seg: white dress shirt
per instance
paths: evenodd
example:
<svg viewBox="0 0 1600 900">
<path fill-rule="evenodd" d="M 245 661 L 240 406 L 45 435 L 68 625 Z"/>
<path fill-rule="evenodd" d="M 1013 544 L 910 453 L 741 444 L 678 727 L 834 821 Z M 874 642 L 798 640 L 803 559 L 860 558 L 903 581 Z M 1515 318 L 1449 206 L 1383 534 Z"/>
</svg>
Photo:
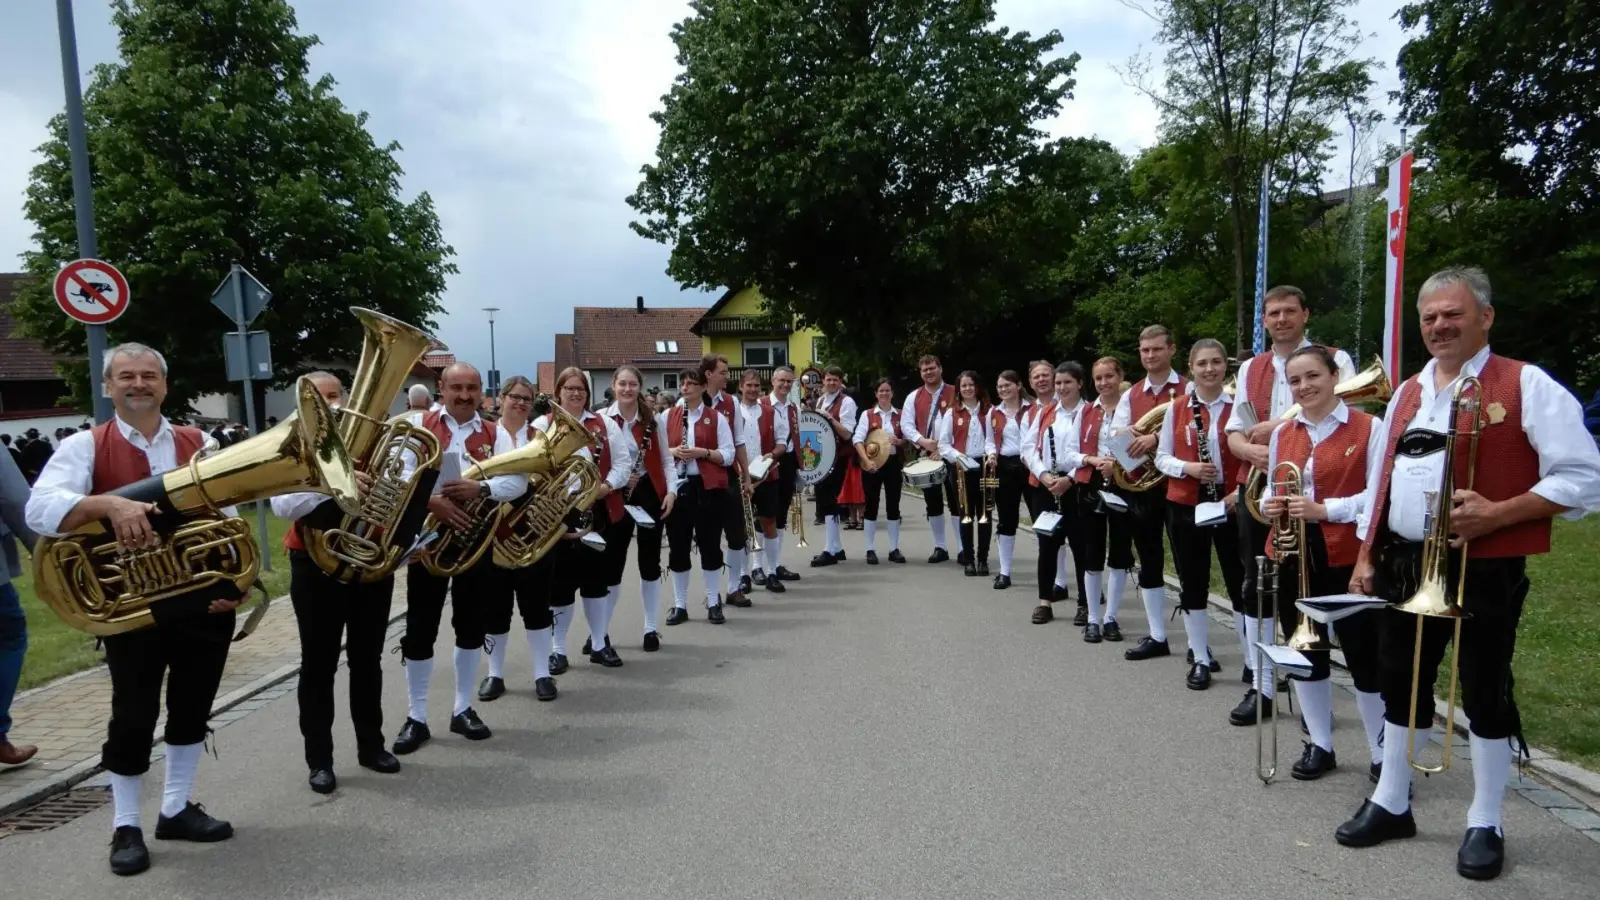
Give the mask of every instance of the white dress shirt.
<svg viewBox="0 0 1600 900">
<path fill-rule="evenodd" d="M 1004 418 L 1004 423 L 1000 432 L 995 434 L 991 421 L 987 430 L 986 455 L 1019 456 L 1022 449 L 1024 426 L 1022 422 L 1023 416 L 1030 404 L 1024 399 L 1014 414 L 1006 410 L 1003 404 L 993 407 L 1001 412 Z"/>
<path fill-rule="evenodd" d="M 834 401 L 842 396 L 839 407 L 838 420 L 845 427 L 847 433 L 853 433 L 857 425 L 858 407 L 854 399 L 842 391 L 833 394 L 824 394 L 816 409 L 826 417 Z"/>
<path fill-rule="evenodd" d="M 1217 424 L 1226 409 L 1234 400 L 1234 396 L 1222 391 L 1215 400 L 1205 403 L 1208 411 L 1207 438 L 1211 461 L 1218 471 L 1213 483 L 1222 484 L 1227 474 L 1222 461 L 1222 451 Z M 1173 415 L 1169 414 L 1163 419 L 1156 456 L 1156 467 L 1163 474 L 1171 478 L 1188 478 L 1184 470 L 1185 461 L 1173 455 L 1174 441 Z M 1185 429 L 1184 440 L 1192 444 L 1196 438 L 1192 429 Z M 1247 404 L 1235 404 L 1233 415 L 1237 415 L 1240 409 Z M 1186 397 L 1183 402 L 1190 402 Z"/>
<path fill-rule="evenodd" d="M 1573 395 L 1538 367 L 1528 363 L 1521 368 L 1521 427 L 1539 457 L 1539 480 L 1530 491 L 1568 510 L 1560 517 L 1573 520 L 1600 509 L 1600 452 L 1584 425 L 1582 407 Z M 1420 458 L 1396 459 L 1389 486 L 1387 525 L 1402 540 L 1419 541 L 1424 537 L 1425 491 L 1437 491 L 1443 479 L 1443 449 Z M 1410 422 L 1394 423 L 1400 390 L 1391 399 L 1384 418 L 1379 454 L 1386 450 L 1388 429 L 1424 429 L 1444 435 L 1449 426 L 1449 412 L 1455 381 L 1436 391 L 1434 384 L 1436 362 L 1430 359 L 1418 377 L 1421 393 L 1418 413 Z M 1486 345 L 1463 366 L 1463 374 L 1478 376 L 1491 352 Z M 1381 469 L 1370 469 L 1364 509 L 1372 510 Z M 1365 540 L 1371 514 L 1362 516 L 1357 533 Z"/>
<path fill-rule="evenodd" d="M 1134 424 L 1131 413 L 1131 397 L 1135 392 L 1143 391 L 1152 396 L 1159 395 L 1158 404 L 1166 401 L 1166 386 L 1177 384 L 1182 380 L 1176 370 L 1169 369 L 1168 376 L 1158 384 L 1148 376 L 1122 393 L 1110 422 L 1110 429 L 1113 434 L 1120 433 Z M 1193 391 L 1193 382 L 1189 381 L 1184 387 L 1185 393 Z"/>
<path fill-rule="evenodd" d="M 702 402 L 698 408 L 691 409 L 685 406 L 685 438 L 690 446 L 694 446 L 694 428 L 701 416 L 711 412 L 717 420 L 717 445 L 715 449 L 725 462 L 733 460 L 735 443 L 727 418 Z M 700 459 L 672 460 L 681 469 L 681 478 L 700 475 Z M 663 435 L 667 431 L 663 427 Z"/>
<path fill-rule="evenodd" d="M 458 456 L 462 474 L 475 462 L 465 451 L 465 442 L 468 436 L 482 430 L 484 423 L 477 413 L 465 424 L 458 422 L 447 412 L 440 416 L 450 434 L 450 440 L 441 450 L 441 455 L 454 453 Z M 527 475 L 498 475 L 487 480 L 490 498 L 502 502 L 508 502 L 521 496 L 527 488 Z M 496 428 L 493 456 L 512 452 L 514 448 L 513 440 L 506 428 Z M 418 461 L 413 451 L 406 450 L 401 453 L 402 469 L 401 480 L 409 479 L 416 469 Z M 422 429 L 424 413 L 415 411 L 407 419 L 413 425 Z"/>
<path fill-rule="evenodd" d="M 790 434 L 788 410 L 794 405 L 790 399 L 780 400 L 775 393 L 768 396 L 774 411 L 773 427 L 775 445 L 785 445 L 790 453 L 797 453 L 796 436 Z"/>
<path fill-rule="evenodd" d="M 1042 441 L 1042 448 L 1038 448 L 1040 435 L 1037 421 L 1030 431 L 1034 439 L 1024 441 L 1021 455 L 1025 464 L 1036 479 L 1042 479 L 1045 474 L 1068 475 L 1082 464 L 1083 454 L 1078 450 L 1079 438 L 1079 417 L 1087 407 L 1080 397 L 1072 409 L 1066 409 L 1057 401 L 1054 419 L 1050 426 L 1050 434 Z M 1049 413 L 1047 409 L 1038 414 L 1041 418 Z"/>
<path fill-rule="evenodd" d="M 902 418 L 901 422 L 902 434 L 906 440 L 914 442 L 929 438 L 937 438 L 937 423 L 940 412 L 938 405 L 940 392 L 944 391 L 945 385 L 942 381 L 930 392 L 926 385 L 920 387 L 907 396 L 902 406 Z M 920 422 L 916 421 L 916 402 L 919 392 L 928 393 L 930 397 L 926 421 Z"/>
<path fill-rule="evenodd" d="M 1354 523 L 1363 518 L 1366 500 L 1365 489 L 1353 496 L 1318 499 L 1315 487 L 1315 449 L 1341 426 L 1349 421 L 1351 411 L 1341 399 L 1332 411 L 1319 422 L 1311 423 L 1303 411 L 1297 414 L 1293 422 L 1306 426 L 1314 452 L 1307 460 L 1302 471 L 1303 493 L 1309 500 L 1321 502 L 1326 507 L 1327 521 L 1334 524 Z M 1384 448 L 1384 433 L 1379 421 L 1375 420 L 1368 437 L 1364 485 L 1374 479 L 1381 464 Z M 1275 494 L 1270 474 L 1279 463 L 1278 450 L 1280 436 L 1291 423 L 1286 422 L 1274 429 L 1269 442 L 1269 477 L 1261 498 L 1260 509 L 1265 514 L 1266 502 Z"/>
<path fill-rule="evenodd" d="M 615 491 L 625 487 L 633 466 L 633 444 L 630 433 L 624 440 L 623 432 L 609 416 L 602 416 L 590 410 L 585 410 L 582 415 L 576 417 L 586 428 L 589 421 L 599 419 L 604 423 L 607 445 L 610 459 L 608 471 L 600 473 L 603 480 Z M 538 430 L 548 432 L 551 426 L 551 416 L 542 416 L 534 420 L 533 427 Z M 584 458 L 594 462 L 594 457 L 587 445 L 577 452 Z"/>
<path fill-rule="evenodd" d="M 987 415 L 982 413 L 977 404 L 962 406 L 970 415 L 965 447 L 958 448 L 954 446 L 954 409 L 946 410 L 938 419 L 936 439 L 940 456 L 948 462 L 958 462 L 962 456 L 981 462 L 989 442 L 987 435 L 988 426 Z"/>
<path fill-rule="evenodd" d="M 623 489 L 635 466 L 641 466 L 641 478 L 649 477 L 640 460 L 641 448 L 633 436 L 633 426 L 641 415 L 649 415 L 642 406 L 636 408 L 636 414 L 630 418 L 624 418 L 621 426 L 617 426 L 615 417 L 622 415 L 617 404 L 613 403 L 604 410 L 603 415 L 617 431 L 622 447 L 627 453 L 628 463 L 622 483 Z M 652 452 L 656 453 L 661 461 L 668 494 L 676 494 L 678 485 L 676 470 L 667 447 L 664 415 L 657 415 Z M 613 460 L 618 457 L 614 448 L 612 454 Z"/>
<path fill-rule="evenodd" d="M 893 407 L 885 408 L 878 406 L 874 406 L 867 411 L 877 411 L 881 421 L 881 426 L 891 437 L 895 436 L 894 423 L 900 419 L 902 413 Z M 852 444 L 864 444 L 870 431 L 870 417 L 864 411 L 859 417 L 852 438 Z"/>
<path fill-rule="evenodd" d="M 1113 434 L 1112 425 L 1117 409 L 1122 401 L 1107 410 L 1098 398 L 1089 405 L 1100 404 L 1102 411 L 1102 420 L 1096 436 L 1096 446 L 1090 447 L 1077 447 L 1084 458 L 1095 456 L 1107 458 L 1112 458 L 1111 441 Z M 1079 442 L 1081 446 L 1081 437 Z"/>
<path fill-rule="evenodd" d="M 77 431 L 62 440 L 37 478 L 25 508 L 27 526 L 41 536 L 59 537 L 65 533 L 60 528 L 61 523 L 84 498 L 92 494 L 95 448 L 93 431 Z M 170 422 L 163 417 L 154 438 L 150 440 L 118 417 L 113 418 L 116 426 L 128 442 L 147 457 L 152 476 L 159 476 L 178 467 L 174 430 Z M 229 507 L 222 509 L 223 516 L 237 516 L 235 508 Z"/>
<path fill-rule="evenodd" d="M 1251 368 L 1258 363 L 1254 356 L 1241 364 L 1237 373 L 1236 394 L 1244 402 L 1239 402 L 1231 417 L 1226 429 L 1229 433 L 1245 431 L 1258 423 L 1253 405 L 1249 403 L 1248 388 Z M 1274 350 L 1270 358 L 1274 369 L 1274 376 L 1270 402 L 1271 418 L 1277 418 L 1294 402 L 1286 371 L 1287 356 L 1280 356 Z M 1342 382 L 1352 378 L 1355 372 L 1352 360 L 1344 350 L 1337 350 L 1332 353 L 1338 370 L 1337 381 Z M 1313 345 L 1308 339 L 1303 339 L 1297 349 Z"/>
</svg>

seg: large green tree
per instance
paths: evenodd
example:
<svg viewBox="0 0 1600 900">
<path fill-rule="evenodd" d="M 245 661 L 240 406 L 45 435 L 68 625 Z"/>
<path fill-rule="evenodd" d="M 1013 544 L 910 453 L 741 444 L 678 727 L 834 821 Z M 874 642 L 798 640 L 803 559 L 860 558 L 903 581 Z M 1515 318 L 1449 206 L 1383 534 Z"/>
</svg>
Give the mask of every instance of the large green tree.
<svg viewBox="0 0 1600 900">
<path fill-rule="evenodd" d="M 1039 38 L 997 27 L 989 0 L 698 0 L 672 34 L 682 68 L 655 119 L 662 128 L 656 157 L 628 202 L 638 212 L 637 232 L 671 247 L 669 274 L 692 287 L 757 284 L 778 317 L 795 316 L 828 332 L 837 355 L 856 362 L 907 362 L 926 351 L 947 352 L 969 361 L 996 342 L 1021 335 L 1009 365 L 1030 346 L 1046 349 L 1051 323 L 1071 306 L 1041 307 L 1073 278 L 1064 260 L 1077 231 L 1103 200 L 1094 179 L 1114 176 L 1121 163 L 1104 143 L 1072 140 L 1048 143 L 1039 127 L 1068 98 L 1077 56 L 1051 57 L 1062 37 L 1054 31 Z"/>
<path fill-rule="evenodd" d="M 378 147 L 365 128 L 366 115 L 349 113 L 334 94 L 334 80 L 309 76 L 308 53 L 318 39 L 298 33 L 293 10 L 285 0 L 115 0 L 112 17 L 119 34 L 120 61 L 96 67 L 84 99 L 100 254 L 128 275 L 134 305 L 108 330 L 112 342 L 137 340 L 164 350 L 171 368 L 169 409 L 179 413 L 199 394 L 236 389 L 225 380 L 220 337 L 231 325 L 207 300 L 232 263 L 243 263 L 275 293 L 272 306 L 252 327 L 270 331 L 279 384 L 312 362 L 350 356 L 360 344 L 360 328 L 346 311 L 352 305 L 372 307 L 417 324 L 432 324 L 447 275 L 455 270 L 429 195 L 401 200 L 396 144 Z M 27 191 L 26 214 L 35 225 L 37 248 L 25 257 L 33 279 L 15 305 L 22 328 L 59 353 L 83 354 L 85 331 L 56 310 L 48 286 L 60 264 L 77 255 L 72 187 L 64 118 L 56 117 Z M 85 364 L 77 363 L 67 372 L 77 406 L 88 408 Z"/>
</svg>

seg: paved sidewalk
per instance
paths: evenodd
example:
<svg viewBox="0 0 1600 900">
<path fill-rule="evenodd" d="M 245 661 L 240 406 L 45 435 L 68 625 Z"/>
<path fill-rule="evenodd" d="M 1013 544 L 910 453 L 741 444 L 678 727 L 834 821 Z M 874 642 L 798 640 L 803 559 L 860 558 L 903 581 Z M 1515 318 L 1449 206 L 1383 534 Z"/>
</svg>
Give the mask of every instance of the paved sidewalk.
<svg viewBox="0 0 1600 900">
<path fill-rule="evenodd" d="M 0 815 L 32 804 L 97 774 L 112 690 L 108 671 L 101 665 L 20 694 L 14 703 L 12 737 L 20 743 L 38 745 L 39 753 L 25 766 L 0 769 Z M 300 646 L 292 607 L 287 596 L 276 599 L 255 633 L 232 646 L 213 710 L 213 726 L 220 714 L 299 672 Z M 397 579 L 391 621 L 403 617 L 407 606 L 404 578 Z"/>
</svg>

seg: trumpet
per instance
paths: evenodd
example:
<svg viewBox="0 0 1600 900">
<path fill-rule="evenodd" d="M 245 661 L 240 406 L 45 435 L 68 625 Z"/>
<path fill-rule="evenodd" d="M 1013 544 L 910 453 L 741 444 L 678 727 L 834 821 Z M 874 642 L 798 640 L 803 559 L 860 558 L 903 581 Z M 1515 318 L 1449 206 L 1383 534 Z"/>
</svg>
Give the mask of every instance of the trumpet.
<svg viewBox="0 0 1600 900">
<path fill-rule="evenodd" d="M 961 461 L 966 457 L 958 455 L 958 461 L 954 463 L 958 500 L 961 511 L 960 524 L 965 525 L 973 522 L 967 488 L 966 473 Z"/>
<path fill-rule="evenodd" d="M 1452 392 L 1450 421 L 1444 445 L 1442 477 L 1438 492 L 1425 492 L 1425 513 L 1420 588 L 1396 609 L 1417 616 L 1407 740 L 1407 763 L 1416 771 L 1434 775 L 1448 770 L 1452 761 L 1451 740 L 1444 740 L 1440 765 L 1432 767 L 1421 764 L 1416 759 L 1414 740 L 1421 672 L 1421 653 L 1424 627 L 1427 617 L 1453 620 L 1454 633 L 1451 648 L 1449 686 L 1445 721 L 1454 720 L 1458 685 L 1462 620 L 1469 615 L 1463 608 L 1468 542 L 1464 540 L 1460 548 L 1461 565 L 1455 584 L 1450 586 L 1448 574 L 1452 507 L 1455 485 L 1455 460 L 1458 438 L 1467 437 L 1466 490 L 1473 490 L 1478 439 L 1481 432 L 1480 405 L 1483 386 L 1477 377 L 1463 376 Z M 1463 433 L 1458 426 L 1462 412 L 1468 417 L 1468 427 Z"/>
<path fill-rule="evenodd" d="M 996 506 L 996 495 L 999 485 L 997 457 L 987 457 L 984 462 L 979 482 L 981 494 L 981 504 L 979 524 L 989 524 L 991 520 L 990 510 Z"/>
<path fill-rule="evenodd" d="M 1261 598 L 1270 598 L 1272 619 L 1277 620 L 1283 608 L 1281 569 L 1292 560 L 1297 574 L 1297 600 L 1310 596 L 1305 520 L 1293 518 L 1287 510 L 1270 520 L 1269 540 L 1275 557 L 1257 556 Z M 1277 715 L 1265 715 L 1265 693 L 1257 693 L 1257 777 L 1266 785 L 1275 779 L 1278 761 Z M 1285 498 L 1302 495 L 1304 491 L 1303 471 L 1291 461 L 1280 461 L 1273 470 L 1272 496 Z M 1302 615 L 1299 627 L 1287 645 L 1302 652 L 1316 647 L 1320 640 L 1308 616 Z M 1263 678 L 1277 678 L 1275 673 L 1267 674 L 1268 656 L 1265 648 L 1281 646 L 1275 625 L 1271 633 L 1257 642 L 1258 656 L 1256 665 Z"/>
<path fill-rule="evenodd" d="M 798 490 L 790 505 L 789 530 L 796 534 L 797 538 L 796 547 L 802 549 L 809 547 L 805 537 L 804 518 L 803 508 L 804 504 Z"/>
</svg>

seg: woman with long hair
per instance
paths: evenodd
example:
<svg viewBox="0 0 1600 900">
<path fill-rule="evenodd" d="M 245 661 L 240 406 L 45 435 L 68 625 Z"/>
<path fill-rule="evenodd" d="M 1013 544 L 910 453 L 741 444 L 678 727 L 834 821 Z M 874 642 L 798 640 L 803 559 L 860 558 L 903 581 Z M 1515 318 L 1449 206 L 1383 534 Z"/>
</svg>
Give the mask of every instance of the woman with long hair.
<svg viewBox="0 0 1600 900">
<path fill-rule="evenodd" d="M 901 518 L 900 501 L 903 488 L 901 450 L 907 444 L 900 426 L 901 411 L 893 404 L 893 384 L 887 377 L 878 379 L 874 388 L 875 404 L 859 415 L 853 439 L 856 455 L 860 463 L 862 492 L 864 496 L 864 535 L 866 562 L 871 566 L 879 563 L 875 548 L 881 495 L 886 508 L 890 546 L 888 560 L 894 563 L 905 563 L 899 548 Z M 866 441 L 871 432 L 882 429 L 891 437 L 891 446 L 885 458 L 881 459 L 869 456 Z"/>
<path fill-rule="evenodd" d="M 1116 616 L 1133 562 L 1131 530 L 1127 512 L 1110 509 L 1100 495 L 1113 488 L 1110 478 L 1115 462 L 1111 449 L 1111 425 L 1123 388 L 1121 362 L 1108 356 L 1095 361 L 1092 377 L 1097 396 L 1080 419 L 1079 446 L 1084 462 L 1073 472 L 1080 491 L 1079 522 L 1081 556 L 1076 557 L 1077 566 L 1083 570 L 1088 618 L 1082 637 L 1086 643 L 1123 640 Z M 1105 576 L 1109 553 L 1109 584 Z"/>
<path fill-rule="evenodd" d="M 1072 360 L 1057 364 L 1054 370 L 1052 405 L 1036 415 L 1031 442 L 1024 442 L 1022 454 L 1025 463 L 1044 491 L 1042 506 L 1035 518 L 1035 531 L 1039 545 L 1038 576 L 1038 601 L 1031 620 L 1036 625 L 1053 621 L 1053 604 L 1063 589 L 1057 579 L 1063 564 L 1062 547 L 1079 543 L 1076 485 L 1071 473 L 1081 464 L 1081 453 L 1077 451 L 1079 420 L 1085 408 L 1081 395 L 1085 374 L 1082 365 Z M 1038 522 L 1051 512 L 1060 517 L 1053 527 L 1043 529 Z M 1080 607 L 1085 625 L 1088 611 Z M 1074 559 L 1081 559 L 1074 545 Z"/>
<path fill-rule="evenodd" d="M 960 479 L 956 496 L 961 497 L 960 484 L 965 483 L 965 508 L 958 511 L 957 528 L 959 551 L 957 559 L 967 576 L 989 575 L 988 556 L 992 524 L 980 524 L 982 497 L 980 486 L 981 462 L 986 454 L 988 421 L 991 406 L 987 392 L 981 386 L 976 372 L 968 370 L 960 373 L 957 384 L 957 402 L 939 417 L 937 436 L 940 455 L 946 460 L 947 478 Z M 974 542 L 973 530 L 978 534 Z"/>
<path fill-rule="evenodd" d="M 637 561 L 644 618 L 642 650 L 655 653 L 660 647 L 659 621 L 661 578 L 661 552 L 665 522 L 676 500 L 676 471 L 666 447 L 662 420 L 641 401 L 642 374 L 635 366 L 623 365 L 615 370 L 611 388 L 615 401 L 601 414 L 616 425 L 631 462 L 626 483 L 622 490 L 623 514 L 609 524 L 604 536 L 606 541 L 605 561 L 608 585 L 606 621 L 614 614 L 626 568 L 629 545 L 637 533 Z M 653 525 L 635 521 L 634 510 L 650 519 Z"/>
<path fill-rule="evenodd" d="M 993 583 L 994 590 L 1002 590 L 1011 587 L 1011 568 L 1023 494 L 1027 487 L 1028 471 L 1021 457 L 1024 433 L 1026 429 L 1025 414 L 1031 405 L 1025 393 L 1020 375 L 1015 370 L 1005 370 L 997 377 L 997 394 L 1000 401 L 990 410 L 985 459 L 995 465 L 998 484 L 995 494 L 996 508 L 996 528 L 1000 570 Z"/>
</svg>

